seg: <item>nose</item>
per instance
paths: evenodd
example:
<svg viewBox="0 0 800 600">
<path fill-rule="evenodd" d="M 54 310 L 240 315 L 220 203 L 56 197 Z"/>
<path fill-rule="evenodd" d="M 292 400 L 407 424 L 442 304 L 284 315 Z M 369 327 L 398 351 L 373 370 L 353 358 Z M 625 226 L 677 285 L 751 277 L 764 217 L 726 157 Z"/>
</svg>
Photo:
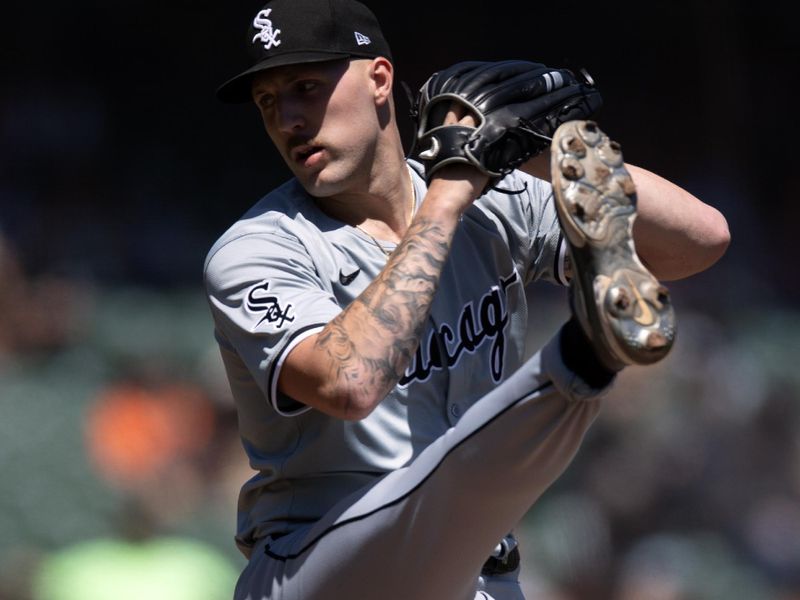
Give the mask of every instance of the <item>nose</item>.
<svg viewBox="0 0 800 600">
<path fill-rule="evenodd" d="M 276 126 L 279 131 L 286 133 L 294 133 L 300 130 L 305 126 L 306 120 L 301 109 L 300 103 L 292 101 L 290 98 L 279 99 L 276 105 Z"/>
</svg>

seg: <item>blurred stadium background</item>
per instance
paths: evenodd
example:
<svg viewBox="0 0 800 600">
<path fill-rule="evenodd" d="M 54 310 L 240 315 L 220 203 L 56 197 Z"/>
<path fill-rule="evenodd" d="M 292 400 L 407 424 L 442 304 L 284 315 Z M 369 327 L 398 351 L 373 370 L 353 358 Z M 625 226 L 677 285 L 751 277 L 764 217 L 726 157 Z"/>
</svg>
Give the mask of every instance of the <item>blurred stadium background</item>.
<svg viewBox="0 0 800 600">
<path fill-rule="evenodd" d="M 289 176 L 261 130 L 254 108 L 221 106 L 212 97 L 215 87 L 245 64 L 245 26 L 262 2 L 223 3 L 204 0 L 123 4 L 88 0 L 9 4 L 0 25 L 3 44 L 0 95 L 0 600 L 47 600 L 120 598 L 227 599 L 243 562 L 232 544 L 236 492 L 249 473 L 238 445 L 234 415 L 218 358 L 200 282 L 204 254 L 215 238 L 261 195 Z M 591 71 L 607 102 L 597 119 L 624 146 L 627 159 L 669 177 L 727 214 L 734 241 L 724 260 L 703 275 L 671 285 L 680 320 L 679 340 L 672 355 L 655 369 L 629 369 L 567 474 L 545 495 L 520 526 L 528 594 L 532 600 L 798 600 L 800 588 L 800 288 L 795 261 L 798 215 L 796 168 L 792 163 L 798 128 L 790 115 L 800 47 L 796 21 L 775 2 L 704 0 L 533 4 L 500 1 L 371 3 L 393 48 L 399 78 L 415 88 L 435 69 L 463 59 L 524 58 Z M 564 289 L 536 288 L 530 343 L 546 338 L 565 315 Z M 398 87 L 400 113 L 409 105 Z"/>
</svg>

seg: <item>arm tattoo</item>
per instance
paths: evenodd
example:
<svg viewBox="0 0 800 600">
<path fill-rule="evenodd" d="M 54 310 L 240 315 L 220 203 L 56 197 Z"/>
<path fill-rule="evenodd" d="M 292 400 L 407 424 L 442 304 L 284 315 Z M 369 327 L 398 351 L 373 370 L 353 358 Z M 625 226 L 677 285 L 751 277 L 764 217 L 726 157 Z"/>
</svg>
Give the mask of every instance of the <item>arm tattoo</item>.
<svg viewBox="0 0 800 600">
<path fill-rule="evenodd" d="M 378 393 L 382 398 L 399 381 L 415 353 L 425 326 L 451 244 L 454 231 L 420 216 L 412 225 L 401 243 L 391 256 L 385 268 L 358 298 L 323 329 L 316 341 L 317 347 L 327 352 L 333 366 L 329 375 L 333 382 L 356 384 L 352 388 L 367 394 Z"/>
</svg>

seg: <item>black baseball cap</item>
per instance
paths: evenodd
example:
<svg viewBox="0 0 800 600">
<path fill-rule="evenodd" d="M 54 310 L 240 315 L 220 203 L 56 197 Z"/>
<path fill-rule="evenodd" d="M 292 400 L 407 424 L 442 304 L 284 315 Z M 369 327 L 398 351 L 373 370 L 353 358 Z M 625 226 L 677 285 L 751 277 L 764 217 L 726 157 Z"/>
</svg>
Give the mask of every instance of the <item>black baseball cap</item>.
<svg viewBox="0 0 800 600">
<path fill-rule="evenodd" d="M 217 91 L 217 99 L 227 103 L 240 103 L 251 101 L 251 81 L 254 74 L 274 67 L 300 63 L 319 62 L 354 57 L 374 58 L 380 56 L 391 59 L 389 47 L 385 40 L 375 15 L 363 4 L 355 0 L 270 0 L 253 18 L 248 39 L 255 59 L 254 65 L 222 85 Z"/>
</svg>

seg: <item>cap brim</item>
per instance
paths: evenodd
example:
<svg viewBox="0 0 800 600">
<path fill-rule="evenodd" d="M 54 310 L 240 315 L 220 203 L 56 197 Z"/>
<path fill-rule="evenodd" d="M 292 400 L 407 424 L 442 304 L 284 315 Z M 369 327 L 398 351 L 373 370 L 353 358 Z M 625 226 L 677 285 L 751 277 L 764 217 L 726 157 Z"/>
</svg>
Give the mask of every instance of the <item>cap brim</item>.
<svg viewBox="0 0 800 600">
<path fill-rule="evenodd" d="M 352 56 L 347 53 L 341 53 L 311 51 L 307 52 L 295 52 L 271 57 L 257 64 L 221 85 L 216 92 L 216 98 L 225 103 L 241 103 L 248 102 L 252 99 L 251 92 L 252 79 L 255 74 L 271 68 L 295 64 L 340 60 Z"/>
</svg>

